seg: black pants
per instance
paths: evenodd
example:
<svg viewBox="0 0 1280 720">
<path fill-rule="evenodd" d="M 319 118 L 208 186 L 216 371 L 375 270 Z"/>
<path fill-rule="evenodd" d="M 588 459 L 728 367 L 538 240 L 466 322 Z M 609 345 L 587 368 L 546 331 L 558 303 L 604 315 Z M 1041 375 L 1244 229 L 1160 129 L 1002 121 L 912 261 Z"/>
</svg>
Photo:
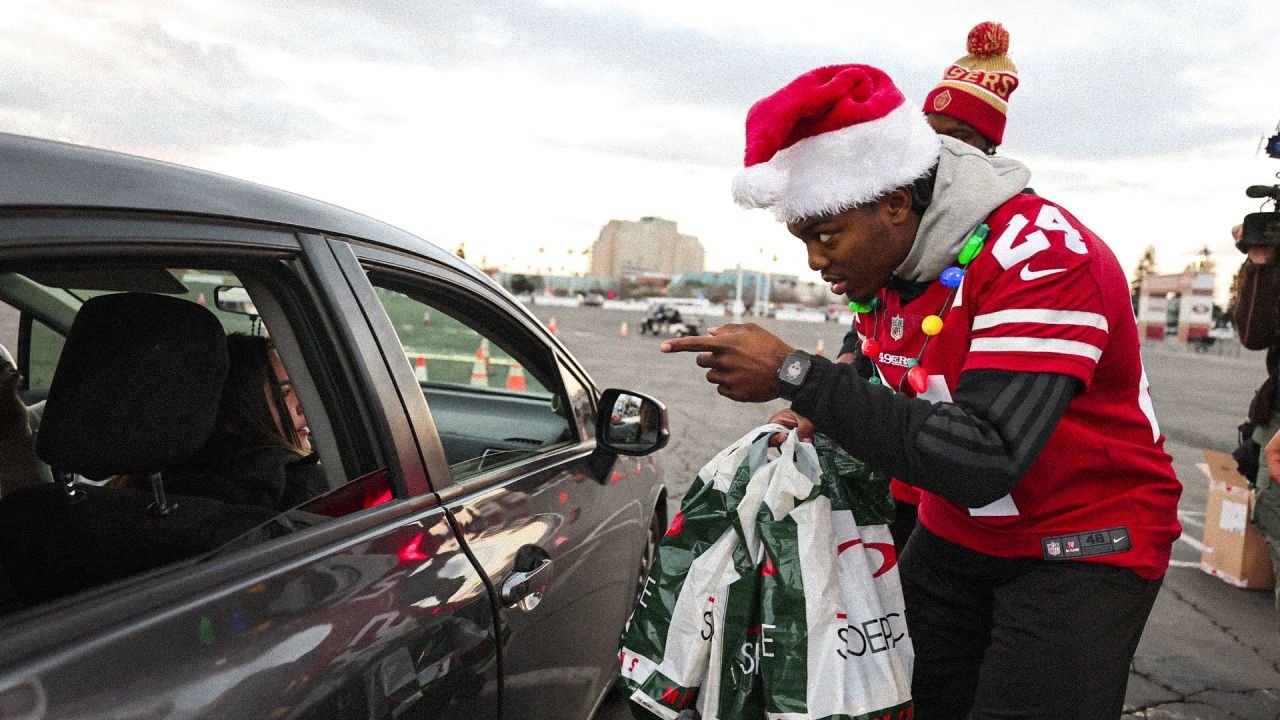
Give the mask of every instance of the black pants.
<svg viewBox="0 0 1280 720">
<path fill-rule="evenodd" d="M 918 506 L 913 504 L 894 499 L 893 503 L 895 511 L 894 520 L 888 525 L 891 533 L 897 554 L 901 556 L 907 542 L 917 523 Z"/>
<path fill-rule="evenodd" d="M 912 686 L 916 720 L 962 720 L 971 709 L 973 720 L 1013 719 L 1102 720 L 1121 716 L 1131 660 L 1162 581 L 1145 580 L 1126 569 L 1097 563 L 1053 562 L 1030 558 L 1006 559 L 978 553 L 946 541 L 919 525 L 913 533 L 899 564 L 906 604 L 908 625 L 916 655 Z"/>
</svg>

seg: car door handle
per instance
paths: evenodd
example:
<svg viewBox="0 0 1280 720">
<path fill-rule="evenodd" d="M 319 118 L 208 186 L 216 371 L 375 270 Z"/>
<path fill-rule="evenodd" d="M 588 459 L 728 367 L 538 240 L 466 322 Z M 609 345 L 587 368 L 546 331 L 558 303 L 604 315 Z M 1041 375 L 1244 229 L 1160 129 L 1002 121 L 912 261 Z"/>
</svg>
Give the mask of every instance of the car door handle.
<svg viewBox="0 0 1280 720">
<path fill-rule="evenodd" d="M 514 572 L 507 576 L 501 587 L 500 598 L 504 606 L 517 606 L 522 610 L 531 610 L 538 605 L 550 581 L 552 560 L 544 558 L 531 570 Z"/>
</svg>

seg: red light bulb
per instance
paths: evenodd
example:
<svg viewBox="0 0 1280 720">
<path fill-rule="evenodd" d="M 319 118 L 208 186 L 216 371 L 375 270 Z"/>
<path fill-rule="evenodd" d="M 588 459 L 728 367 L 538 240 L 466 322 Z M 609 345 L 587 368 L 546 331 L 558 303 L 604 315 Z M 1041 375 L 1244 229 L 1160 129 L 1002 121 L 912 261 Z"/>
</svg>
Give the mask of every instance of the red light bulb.
<svg viewBox="0 0 1280 720">
<path fill-rule="evenodd" d="M 861 345 L 862 354 L 867 357 L 874 359 L 881 353 L 881 346 L 879 342 L 876 338 L 872 337 L 864 339 Z"/>
<path fill-rule="evenodd" d="M 918 395 L 926 391 L 928 387 L 928 374 L 925 368 L 921 365 L 917 364 L 908 371 L 907 376 L 908 383 Z"/>
</svg>

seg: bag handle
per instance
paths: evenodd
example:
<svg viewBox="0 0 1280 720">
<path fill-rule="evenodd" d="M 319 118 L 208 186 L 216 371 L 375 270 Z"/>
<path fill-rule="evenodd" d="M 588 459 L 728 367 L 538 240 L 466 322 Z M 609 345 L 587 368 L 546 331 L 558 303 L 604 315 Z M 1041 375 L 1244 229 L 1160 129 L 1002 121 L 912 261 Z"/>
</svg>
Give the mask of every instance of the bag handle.
<svg viewBox="0 0 1280 720">
<path fill-rule="evenodd" d="M 790 513 L 798 503 L 809 497 L 814 487 L 820 485 L 821 469 L 816 450 L 810 442 L 799 442 L 796 430 L 791 430 L 780 447 L 780 456 L 775 462 L 778 466 L 771 482 L 765 493 L 764 504 L 769 507 L 774 519 L 778 520 Z"/>
<path fill-rule="evenodd" d="M 788 432 L 788 428 L 776 423 L 767 423 L 750 431 L 723 449 L 707 463 L 703 467 L 698 474 L 706 483 L 713 484 L 721 491 L 727 490 L 727 484 L 733 477 L 744 460 L 749 463 L 748 467 L 752 474 L 767 461 L 768 445 L 768 438 L 774 434 Z"/>
</svg>

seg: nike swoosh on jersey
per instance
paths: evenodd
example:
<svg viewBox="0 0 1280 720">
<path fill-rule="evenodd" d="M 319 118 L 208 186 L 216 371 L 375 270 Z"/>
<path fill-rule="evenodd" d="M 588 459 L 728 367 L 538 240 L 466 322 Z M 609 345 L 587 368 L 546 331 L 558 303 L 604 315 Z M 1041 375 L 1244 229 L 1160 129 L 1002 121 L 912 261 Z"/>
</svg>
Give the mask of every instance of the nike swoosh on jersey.
<svg viewBox="0 0 1280 720">
<path fill-rule="evenodd" d="M 1036 271 L 1031 270 L 1029 264 L 1023 266 L 1020 272 L 1020 278 L 1024 281 L 1030 281 L 1058 273 L 1066 271 L 1066 268 L 1054 268 Z"/>
</svg>

